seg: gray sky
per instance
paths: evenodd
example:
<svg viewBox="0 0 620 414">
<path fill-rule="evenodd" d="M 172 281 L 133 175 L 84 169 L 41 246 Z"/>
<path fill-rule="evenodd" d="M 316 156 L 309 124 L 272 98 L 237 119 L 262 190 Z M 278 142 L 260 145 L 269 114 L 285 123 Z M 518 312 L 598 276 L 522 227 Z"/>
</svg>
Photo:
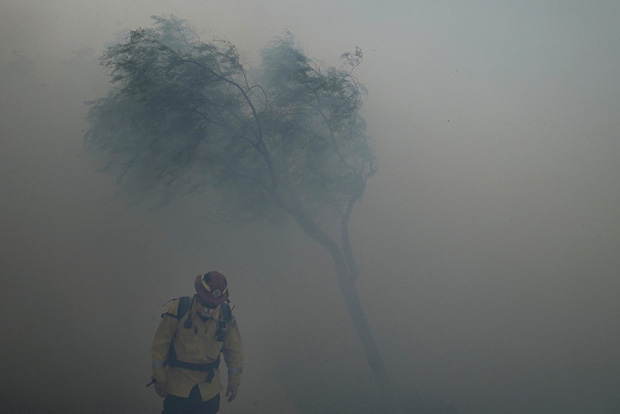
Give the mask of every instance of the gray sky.
<svg viewBox="0 0 620 414">
<path fill-rule="evenodd" d="M 228 233 L 207 223 L 199 199 L 184 199 L 160 211 L 130 206 L 115 197 L 114 182 L 96 173 L 82 146 L 87 101 L 105 95 L 109 81 L 96 60 L 106 45 L 123 39 L 129 30 L 150 25 L 150 15 L 173 14 L 192 21 L 203 38 L 222 37 L 236 44 L 248 63 L 276 35 L 290 29 L 311 57 L 334 65 L 341 53 L 360 45 L 366 57 L 355 73 L 369 91 L 364 112 L 381 164 L 353 218 L 352 238 L 362 273 L 358 288 L 397 388 L 419 412 L 512 413 L 619 412 L 617 385 L 620 381 L 620 280 L 620 115 L 620 4 L 616 1 L 282 1 L 67 1 L 0 0 L 0 305 L 3 351 L 0 408 L 27 401 L 32 412 L 48 407 L 78 412 L 97 407 L 104 412 L 158 411 L 160 401 L 144 384 L 150 377 L 149 345 L 164 301 L 190 292 L 192 277 L 211 268 L 228 274 L 249 357 L 240 398 L 222 412 L 295 412 L 296 395 L 317 395 L 349 405 L 365 399 L 358 391 L 372 389 L 369 374 L 338 295 L 330 264 L 323 252 L 294 231 L 266 229 L 258 225 Z M 328 365 L 336 371 L 327 376 L 318 368 Z"/>
</svg>

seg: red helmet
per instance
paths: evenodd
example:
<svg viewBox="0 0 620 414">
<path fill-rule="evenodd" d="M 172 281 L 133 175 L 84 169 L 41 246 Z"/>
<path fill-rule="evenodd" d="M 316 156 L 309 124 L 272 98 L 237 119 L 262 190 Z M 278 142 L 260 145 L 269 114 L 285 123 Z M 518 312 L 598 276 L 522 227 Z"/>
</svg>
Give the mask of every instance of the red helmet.
<svg viewBox="0 0 620 414">
<path fill-rule="evenodd" d="M 229 293 L 227 285 L 227 281 L 224 275 L 216 271 L 210 271 L 203 275 L 196 276 L 194 283 L 197 294 L 204 301 L 218 305 L 226 301 L 229 297 Z"/>
</svg>

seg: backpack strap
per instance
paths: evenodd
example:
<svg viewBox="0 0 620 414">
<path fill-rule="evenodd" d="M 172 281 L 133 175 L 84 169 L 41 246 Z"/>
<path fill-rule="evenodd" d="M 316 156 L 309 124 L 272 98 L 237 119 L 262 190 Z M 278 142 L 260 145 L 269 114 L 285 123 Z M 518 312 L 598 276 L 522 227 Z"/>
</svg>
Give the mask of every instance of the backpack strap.
<svg viewBox="0 0 620 414">
<path fill-rule="evenodd" d="M 167 362 L 171 367 L 175 367 L 193 371 L 207 372 L 206 382 L 211 383 L 214 377 L 215 371 L 220 365 L 220 356 L 218 355 L 217 359 L 210 363 L 192 363 L 178 360 L 176 351 L 172 342 L 169 349 L 168 359 Z"/>
<path fill-rule="evenodd" d="M 177 317 L 179 320 L 182 319 L 189 310 L 190 306 L 190 300 L 189 296 L 184 296 L 179 298 L 179 304 L 177 312 Z"/>
<path fill-rule="evenodd" d="M 224 320 L 229 323 L 232 317 L 232 310 L 228 302 L 225 302 L 221 304 L 222 318 Z"/>
<path fill-rule="evenodd" d="M 227 335 L 228 327 L 232 318 L 232 309 L 227 301 L 221 304 L 221 316 L 217 323 L 217 327 L 216 336 L 218 342 L 225 342 Z"/>
<path fill-rule="evenodd" d="M 178 298 L 179 302 L 177 309 L 177 313 L 176 315 L 169 312 L 166 312 L 161 315 L 163 317 L 167 315 L 178 319 L 182 319 L 188 311 L 191 305 L 190 299 L 189 296 L 183 296 Z"/>
</svg>

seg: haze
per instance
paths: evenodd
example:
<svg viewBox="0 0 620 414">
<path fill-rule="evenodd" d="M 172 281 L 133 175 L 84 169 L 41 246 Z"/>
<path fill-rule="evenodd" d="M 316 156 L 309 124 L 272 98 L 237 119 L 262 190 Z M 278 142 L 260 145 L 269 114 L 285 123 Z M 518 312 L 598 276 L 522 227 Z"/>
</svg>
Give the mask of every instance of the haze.
<svg viewBox="0 0 620 414">
<path fill-rule="evenodd" d="M 293 227 L 273 228 L 260 224 L 230 230 L 209 221 L 199 198 L 184 198 L 158 210 L 117 198 L 114 181 L 96 172 L 96 165 L 84 153 L 82 140 L 88 101 L 105 95 L 110 82 L 97 59 L 107 45 L 123 39 L 129 30 L 151 25 L 150 15 L 174 14 L 195 24 L 204 40 L 219 36 L 236 44 L 247 62 L 252 62 L 273 37 L 290 29 L 310 56 L 330 65 L 337 64 L 340 54 L 360 46 L 366 55 L 355 73 L 368 90 L 364 112 L 381 164 L 353 218 L 351 236 L 362 274 L 357 284 L 372 327 L 398 391 L 412 413 L 620 413 L 620 300 L 620 134 L 620 34 L 618 1 L 471 1 L 293 1 L 86 1 L 0 0 L 0 281 L 1 355 L 0 412 L 159 413 L 162 401 L 145 385 L 150 379 L 150 342 L 166 300 L 191 293 L 193 276 L 214 268 L 227 274 L 246 349 L 246 371 L 238 400 L 223 406 L 221 413 L 371 413 L 380 402 L 337 287 L 329 257 Z"/>
</svg>

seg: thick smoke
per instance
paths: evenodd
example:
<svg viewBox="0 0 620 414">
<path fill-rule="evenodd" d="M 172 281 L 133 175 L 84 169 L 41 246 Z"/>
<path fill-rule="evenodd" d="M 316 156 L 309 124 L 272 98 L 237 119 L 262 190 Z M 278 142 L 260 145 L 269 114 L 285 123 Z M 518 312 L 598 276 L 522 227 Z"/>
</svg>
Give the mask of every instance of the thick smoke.
<svg viewBox="0 0 620 414">
<path fill-rule="evenodd" d="M 380 401 L 339 293 L 328 256 L 291 226 L 274 228 L 263 224 L 231 229 L 209 222 L 201 196 L 179 200 L 159 210 L 117 198 L 115 183 L 98 172 L 81 147 L 88 101 L 105 95 L 109 82 L 97 59 L 104 47 L 150 21 L 150 16 L 172 13 L 192 21 L 204 37 L 221 36 L 237 45 L 243 57 L 251 62 L 272 37 L 290 29 L 311 55 L 332 65 L 343 51 L 361 46 L 366 60 L 354 72 L 369 90 L 364 114 L 379 155 L 379 168 L 353 218 L 351 235 L 362 273 L 358 289 L 399 394 L 411 412 L 429 413 L 618 412 L 617 385 L 620 381 L 620 329 L 617 322 L 620 260 L 618 121 L 620 52 L 616 2 L 521 3 L 515 6 L 486 1 L 474 6 L 428 2 L 389 2 L 379 7 L 366 2 L 299 2 L 295 8 L 279 0 L 254 5 L 239 1 L 44 2 L 8 0 L 0 4 L 0 238 L 2 373 L 0 412 L 158 412 L 161 402 L 145 385 L 150 377 L 149 345 L 165 300 L 190 293 L 193 276 L 213 268 L 229 276 L 233 301 L 247 349 L 246 372 L 238 400 L 222 408 L 225 413 L 375 412 Z"/>
</svg>

